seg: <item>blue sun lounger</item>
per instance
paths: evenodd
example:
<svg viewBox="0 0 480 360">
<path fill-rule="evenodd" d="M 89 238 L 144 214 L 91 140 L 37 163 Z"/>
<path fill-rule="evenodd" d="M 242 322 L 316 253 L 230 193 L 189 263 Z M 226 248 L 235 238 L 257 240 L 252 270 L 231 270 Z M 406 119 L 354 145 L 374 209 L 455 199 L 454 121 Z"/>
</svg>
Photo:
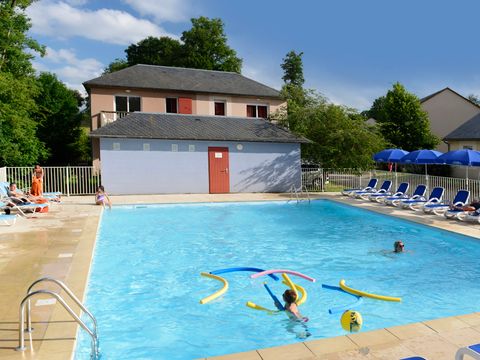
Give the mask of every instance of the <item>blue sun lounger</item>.
<svg viewBox="0 0 480 360">
<path fill-rule="evenodd" d="M 480 343 L 476 344 L 465 347 L 460 348 L 456 353 L 455 358 L 455 360 L 463 360 L 465 355 L 467 355 L 474 359 L 479 360 L 480 360 Z"/>
<path fill-rule="evenodd" d="M 409 183 L 405 182 L 399 185 L 396 192 L 393 194 L 389 192 L 383 193 L 374 193 L 369 195 L 369 200 L 375 202 L 379 202 L 383 201 L 388 197 L 400 197 L 405 196 L 406 192 L 407 192 L 409 187 Z"/>
<path fill-rule="evenodd" d="M 455 209 L 449 210 L 451 206 L 461 208 L 467 204 L 469 199 L 470 193 L 468 190 L 459 190 L 455 196 L 452 202 L 448 204 L 444 203 L 434 204 L 430 204 L 424 205 L 423 210 L 426 213 L 433 213 L 437 215 L 442 216 L 448 211 L 452 213 L 446 218 L 452 218 L 456 216 L 460 212 L 464 211 L 461 209 Z"/>
<path fill-rule="evenodd" d="M 395 206 L 399 206 L 402 201 L 407 200 L 411 200 L 424 199 L 425 194 L 426 190 L 426 185 L 421 184 L 423 185 L 418 185 L 414 192 L 412 196 L 410 197 L 406 194 L 398 196 L 394 196 L 385 198 L 383 201 L 385 205 Z"/>
<path fill-rule="evenodd" d="M 399 360 L 427 360 L 424 358 L 419 356 L 415 356 L 413 357 L 403 358 Z"/>
<path fill-rule="evenodd" d="M 370 194 L 385 194 L 389 192 L 392 184 L 392 180 L 384 180 L 381 187 L 377 190 L 372 192 L 373 191 L 366 191 L 354 192 L 356 198 L 361 198 L 365 200 L 367 200 Z"/>
<path fill-rule="evenodd" d="M 400 206 L 403 208 L 408 208 L 412 210 L 417 211 L 421 210 L 425 205 L 442 203 L 441 202 L 444 192 L 444 188 L 442 187 L 435 187 L 430 194 L 429 198 L 426 200 L 425 198 L 417 200 L 405 200 L 401 201 Z"/>
<path fill-rule="evenodd" d="M 369 182 L 365 188 L 355 188 L 345 189 L 341 191 L 342 195 L 347 196 L 351 193 L 355 191 L 366 191 L 370 190 L 375 189 L 376 186 L 378 182 L 378 179 L 374 178 L 371 178 Z"/>
</svg>

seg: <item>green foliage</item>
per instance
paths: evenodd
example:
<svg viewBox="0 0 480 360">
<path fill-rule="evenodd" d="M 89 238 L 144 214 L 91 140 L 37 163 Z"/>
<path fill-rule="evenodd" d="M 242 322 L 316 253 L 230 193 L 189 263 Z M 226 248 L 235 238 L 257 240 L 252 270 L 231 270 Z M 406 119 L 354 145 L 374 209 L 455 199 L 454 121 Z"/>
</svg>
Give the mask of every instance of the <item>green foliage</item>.
<svg viewBox="0 0 480 360">
<path fill-rule="evenodd" d="M 75 163 L 80 156 L 76 144 L 80 137 L 81 133 L 80 125 L 81 119 L 81 114 L 79 114 L 79 108 L 83 101 L 79 93 L 66 87 L 54 74 L 46 73 L 41 73 L 37 80 L 37 83 L 40 90 L 35 99 L 38 106 L 36 117 L 38 124 L 37 134 L 40 140 L 45 143 L 50 153 L 47 163 L 49 165 L 66 165 Z"/>
<path fill-rule="evenodd" d="M 394 147 L 401 148 L 408 151 L 420 149 L 433 149 L 439 143 L 439 139 L 431 133 L 429 120 L 426 112 L 422 110 L 420 100 L 414 95 L 408 92 L 400 83 L 395 83 L 393 87 L 386 95 L 375 100 L 371 109 L 369 110 L 368 115 L 376 120 L 380 127 L 380 131 L 388 142 Z"/>
<path fill-rule="evenodd" d="M 32 119 L 32 115 L 36 112 L 37 108 L 33 98 L 39 93 L 34 78 L 30 77 L 18 77 L 11 73 L 5 72 L 0 72 L 0 166 L 28 166 L 44 160 L 48 154 L 43 144 L 36 136 L 36 130 L 37 124 Z"/>
<path fill-rule="evenodd" d="M 33 2 L 28 0 L 23 0 L 11 1 L 1 0 L 0 5 L 0 72 L 8 72 L 17 76 L 23 76 L 32 75 L 34 71 L 30 61 L 34 57 L 32 52 L 38 52 L 43 56 L 45 52 L 44 47 L 40 46 L 36 41 L 26 35 L 31 25 L 29 20 L 23 11 Z M 24 51 L 28 49 L 31 51 Z"/>
<path fill-rule="evenodd" d="M 304 83 L 303 68 L 303 64 L 302 60 L 303 52 L 297 53 L 293 51 L 288 52 L 281 65 L 281 66 L 284 71 L 284 75 L 282 78 L 287 85 L 292 85 L 302 87 Z"/>
<path fill-rule="evenodd" d="M 105 68 L 102 75 L 103 75 L 117 71 L 121 70 L 129 66 L 128 62 L 126 60 L 117 58 L 106 67 L 108 68 Z"/>
<path fill-rule="evenodd" d="M 480 105 L 480 99 L 477 95 L 473 94 L 468 95 L 468 100 L 469 100 L 477 105 Z"/>
<path fill-rule="evenodd" d="M 192 25 L 191 29 L 183 32 L 181 39 L 184 43 L 182 47 L 183 59 L 183 66 L 187 67 L 211 70 L 229 71 L 241 73 L 242 60 L 236 56 L 236 51 L 230 48 L 227 44 L 227 38 L 224 32 L 224 24 L 221 19 L 216 18 L 212 19 L 203 16 L 191 19 Z"/>
<path fill-rule="evenodd" d="M 241 73 L 242 60 L 237 56 L 236 51 L 229 47 L 227 43 L 227 39 L 224 29 L 224 24 L 221 19 L 210 19 L 206 17 L 191 18 L 192 28 L 182 33 L 181 41 L 167 37 L 159 37 L 161 38 L 149 37 L 142 40 L 136 44 L 131 44 L 125 51 L 127 55 L 127 60 L 117 59 L 106 68 L 104 73 L 108 73 L 122 69 L 127 66 L 143 64 L 184 67 L 201 69 L 227 71 Z"/>
<path fill-rule="evenodd" d="M 310 92 L 307 96 L 306 106 L 299 107 L 283 119 L 283 124 L 288 124 L 290 130 L 311 140 L 311 144 L 302 145 L 302 158 L 309 162 L 320 163 L 323 167 L 338 168 L 360 168 L 365 169 L 373 167 L 372 154 L 385 148 L 385 141 L 374 126 L 369 126 L 366 122 L 366 118 L 352 109 L 329 103 L 324 97 Z"/>
<path fill-rule="evenodd" d="M 149 37 L 135 44 L 131 44 L 125 51 L 127 55 L 127 60 L 128 66 L 139 64 L 151 64 L 169 66 L 180 66 L 182 59 L 181 55 L 182 47 L 181 43 L 177 40 L 164 36 L 159 38 Z"/>
</svg>

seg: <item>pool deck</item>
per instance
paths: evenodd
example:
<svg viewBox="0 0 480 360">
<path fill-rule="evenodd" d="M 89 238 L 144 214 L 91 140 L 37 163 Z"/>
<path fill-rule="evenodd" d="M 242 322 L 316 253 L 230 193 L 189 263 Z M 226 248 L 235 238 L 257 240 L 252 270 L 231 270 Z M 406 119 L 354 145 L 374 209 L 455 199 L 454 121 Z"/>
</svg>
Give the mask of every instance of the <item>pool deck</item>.
<svg viewBox="0 0 480 360">
<path fill-rule="evenodd" d="M 60 204 L 51 206 L 50 212 L 30 219 L 19 218 L 14 226 L 0 226 L 0 359 L 37 359 L 60 360 L 71 359 L 76 339 L 76 324 L 58 303 L 51 304 L 43 294 L 32 299 L 32 314 L 34 333 L 25 334 L 26 352 L 15 351 L 18 341 L 18 307 L 29 285 L 40 277 L 49 276 L 63 280 L 81 300 L 84 295 L 98 227 L 103 208 L 91 204 L 94 197 L 69 197 Z M 458 348 L 480 342 L 480 313 L 473 313 L 383 329 L 312 341 L 222 356 L 207 358 L 218 360 L 241 360 L 352 359 L 396 359 L 417 355 L 432 360 L 453 359 Z M 348 199 L 337 194 L 326 194 L 315 196 L 351 204 L 363 208 L 474 237 L 480 239 L 480 224 L 464 223 L 446 219 L 433 215 L 420 215 L 412 211 L 381 206 L 370 202 Z M 290 199 L 286 194 L 227 194 L 223 195 L 190 194 L 184 195 L 132 196 L 112 196 L 114 204 L 130 204 L 281 200 Z M 58 290 L 52 283 L 37 284 L 36 289 Z M 78 314 L 78 309 L 67 298 L 66 300 Z"/>
</svg>

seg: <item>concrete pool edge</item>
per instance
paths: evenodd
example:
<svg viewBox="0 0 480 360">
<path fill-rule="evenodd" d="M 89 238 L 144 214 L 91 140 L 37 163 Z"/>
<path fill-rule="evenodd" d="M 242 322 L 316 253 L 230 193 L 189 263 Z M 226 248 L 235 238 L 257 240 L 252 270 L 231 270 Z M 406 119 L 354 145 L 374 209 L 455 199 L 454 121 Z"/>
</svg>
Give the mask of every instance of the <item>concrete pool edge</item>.
<svg viewBox="0 0 480 360">
<path fill-rule="evenodd" d="M 390 358 L 381 354 L 392 354 L 392 359 L 415 355 L 421 355 L 431 359 L 452 359 L 455 352 L 459 347 L 479 342 L 480 338 L 480 313 L 473 313 L 419 323 L 332 338 L 317 340 L 242 353 L 208 358 L 213 359 L 306 359 L 321 356 L 322 359 L 340 359 L 341 354 L 373 359 L 380 358 Z M 75 347 L 77 324 L 68 320 L 65 311 L 57 304 L 52 310 L 44 336 L 35 352 L 29 350 L 23 354 L 11 350 L 0 352 L 0 358 L 11 359 L 29 358 L 42 359 L 67 359 L 72 358 Z M 74 252 L 72 261 L 65 282 L 80 299 L 84 298 L 97 235 L 97 230 L 100 223 L 100 207 L 90 206 L 91 198 L 69 198 L 64 203 L 86 207 L 92 211 L 84 225 L 81 238 Z M 342 198 L 335 194 L 320 194 L 314 198 L 328 199 L 405 219 L 480 239 L 480 232 L 478 225 L 457 223 L 428 216 L 419 216 L 412 211 L 388 209 L 363 202 Z M 289 194 L 232 194 L 219 196 L 205 195 L 154 196 L 144 197 L 113 197 L 114 203 L 119 204 L 162 203 L 181 203 L 243 201 L 257 201 L 288 200 Z M 436 352 L 428 351 L 432 346 Z M 427 348 L 423 353 L 422 344 Z M 17 307 L 18 303 L 9 305 Z"/>
</svg>

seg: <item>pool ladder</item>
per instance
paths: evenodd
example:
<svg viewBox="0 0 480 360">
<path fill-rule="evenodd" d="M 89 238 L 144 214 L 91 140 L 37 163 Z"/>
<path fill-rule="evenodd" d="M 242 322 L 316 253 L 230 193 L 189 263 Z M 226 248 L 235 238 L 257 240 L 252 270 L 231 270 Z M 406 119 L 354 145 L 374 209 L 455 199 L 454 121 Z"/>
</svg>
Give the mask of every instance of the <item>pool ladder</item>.
<svg viewBox="0 0 480 360">
<path fill-rule="evenodd" d="M 295 198 L 297 202 L 298 203 L 303 200 L 308 200 L 309 204 L 311 200 L 310 195 L 305 185 L 302 185 L 298 190 L 295 185 L 292 185 L 290 189 L 290 197 L 289 201 L 291 201 Z M 302 197 L 306 195 L 306 199 Z"/>
<path fill-rule="evenodd" d="M 49 295 L 57 300 L 79 325 L 88 333 L 91 338 L 91 350 L 90 359 L 93 360 L 98 359 L 99 355 L 97 324 L 95 317 L 91 313 L 62 281 L 49 277 L 43 277 L 33 282 L 27 290 L 27 294 L 20 303 L 19 310 L 19 344 L 16 350 L 18 351 L 22 351 L 26 350 L 25 343 L 25 332 L 30 333 L 33 331 L 31 323 L 31 306 L 30 299 L 35 296 L 43 294 Z M 33 291 L 34 286 L 42 282 L 52 282 L 58 285 L 80 308 L 92 320 L 93 328 L 91 329 L 87 326 L 58 293 L 45 289 Z M 27 308 L 26 315 L 26 320 L 27 326 L 24 331 L 25 315 L 25 307 Z"/>
</svg>

